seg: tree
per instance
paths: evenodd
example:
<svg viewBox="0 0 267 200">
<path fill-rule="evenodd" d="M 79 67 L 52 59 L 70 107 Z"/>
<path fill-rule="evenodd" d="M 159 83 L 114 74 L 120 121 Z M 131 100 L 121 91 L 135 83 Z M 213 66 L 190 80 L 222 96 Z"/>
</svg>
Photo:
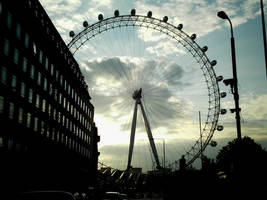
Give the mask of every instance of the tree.
<svg viewBox="0 0 267 200">
<path fill-rule="evenodd" d="M 235 139 L 222 148 L 219 152 L 216 158 L 216 163 L 218 168 L 223 171 L 230 175 L 237 177 L 242 178 L 246 177 L 250 179 L 257 179 L 261 177 L 267 177 L 265 172 L 267 167 L 267 151 L 262 148 L 261 145 L 257 144 L 254 140 L 249 137 L 243 137 L 241 140 Z"/>
</svg>

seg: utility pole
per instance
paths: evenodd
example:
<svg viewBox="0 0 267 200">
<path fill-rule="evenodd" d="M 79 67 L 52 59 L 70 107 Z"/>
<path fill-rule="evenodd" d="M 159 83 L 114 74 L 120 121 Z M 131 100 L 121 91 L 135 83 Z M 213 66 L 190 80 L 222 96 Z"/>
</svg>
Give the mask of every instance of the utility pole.
<svg viewBox="0 0 267 200">
<path fill-rule="evenodd" d="M 266 41 L 266 37 L 265 22 L 264 11 L 263 0 L 260 1 L 261 6 L 261 10 L 262 22 L 263 38 L 264 48 L 265 59 L 266 75 L 266 79 L 267 77 L 267 52 Z"/>
</svg>

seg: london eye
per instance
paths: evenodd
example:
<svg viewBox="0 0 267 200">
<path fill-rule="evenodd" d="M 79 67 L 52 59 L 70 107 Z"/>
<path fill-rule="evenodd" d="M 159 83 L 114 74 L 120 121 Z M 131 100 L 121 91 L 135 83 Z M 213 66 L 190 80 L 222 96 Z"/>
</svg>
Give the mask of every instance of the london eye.
<svg viewBox="0 0 267 200">
<path fill-rule="evenodd" d="M 90 24 L 86 21 L 83 22 L 83 29 L 78 33 L 70 32 L 71 41 L 69 42 L 68 47 L 74 56 L 78 60 L 88 85 L 93 104 L 95 108 L 95 119 L 101 136 L 100 153 L 100 161 L 115 168 L 124 169 L 131 167 L 141 167 L 147 170 L 163 167 L 177 169 L 177 162 L 184 154 L 188 167 L 198 158 L 209 144 L 213 146 L 217 143 L 211 140 L 216 130 L 220 131 L 224 128 L 218 122 L 220 114 L 224 114 L 224 110 L 220 108 L 220 98 L 224 97 L 225 93 L 220 93 L 218 82 L 222 80 L 222 76 L 216 76 L 214 68 L 216 64 L 216 60 L 211 60 L 206 56 L 207 46 L 201 46 L 196 42 L 197 34 L 188 34 L 184 32 L 182 24 L 172 25 L 166 15 L 161 19 L 154 18 L 151 11 L 144 15 L 138 15 L 133 8 L 129 14 L 121 16 L 117 9 L 113 17 L 105 18 L 101 13 L 96 23 Z M 139 107 L 141 111 L 137 112 Z"/>
</svg>

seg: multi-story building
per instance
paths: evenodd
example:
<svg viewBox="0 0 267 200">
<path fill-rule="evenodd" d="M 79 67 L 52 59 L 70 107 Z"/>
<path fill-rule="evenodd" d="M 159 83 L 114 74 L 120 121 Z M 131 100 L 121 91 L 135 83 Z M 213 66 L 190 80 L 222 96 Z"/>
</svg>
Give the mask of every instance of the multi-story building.
<svg viewBox="0 0 267 200">
<path fill-rule="evenodd" d="M 0 0 L 0 127 L 0 157 L 1 173 L 6 175 L 5 183 L 5 187 L 20 187 L 55 186 L 64 187 L 83 186 L 94 183 L 96 176 L 98 156 L 97 144 L 99 137 L 94 122 L 94 108 L 90 101 L 87 85 L 76 61 L 38 0 Z"/>
</svg>

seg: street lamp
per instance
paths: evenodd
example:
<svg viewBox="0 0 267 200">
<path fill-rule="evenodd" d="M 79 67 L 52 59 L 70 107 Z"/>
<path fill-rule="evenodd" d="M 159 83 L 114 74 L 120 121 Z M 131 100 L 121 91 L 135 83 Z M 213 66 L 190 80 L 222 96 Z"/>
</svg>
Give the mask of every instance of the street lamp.
<svg viewBox="0 0 267 200">
<path fill-rule="evenodd" d="M 217 16 L 222 19 L 226 19 L 229 21 L 231 30 L 231 43 L 232 61 L 233 75 L 233 79 L 227 79 L 223 81 L 225 84 L 226 85 L 230 85 L 232 94 L 234 95 L 235 105 L 235 109 L 230 109 L 233 110 L 236 114 L 236 118 L 237 136 L 238 140 L 241 140 L 241 132 L 240 117 L 240 113 L 241 109 L 239 107 L 239 100 L 238 87 L 238 83 L 236 69 L 236 64 L 235 47 L 235 43 L 234 39 L 233 32 L 232 22 L 224 11 L 221 11 L 217 13 Z"/>
</svg>

